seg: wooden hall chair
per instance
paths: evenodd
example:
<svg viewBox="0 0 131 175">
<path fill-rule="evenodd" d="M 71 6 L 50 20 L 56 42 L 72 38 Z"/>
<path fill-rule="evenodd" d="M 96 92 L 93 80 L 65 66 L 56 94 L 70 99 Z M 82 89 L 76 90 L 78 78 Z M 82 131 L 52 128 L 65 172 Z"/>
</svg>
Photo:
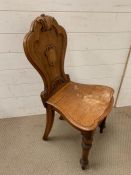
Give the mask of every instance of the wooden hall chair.
<svg viewBox="0 0 131 175">
<path fill-rule="evenodd" d="M 113 89 L 109 87 L 100 85 L 90 85 L 75 83 L 70 80 L 69 75 L 65 74 L 64 69 L 64 59 L 66 50 L 67 42 L 67 36 L 65 31 L 63 27 L 58 24 L 56 20 L 52 17 L 44 15 L 41 15 L 34 20 L 31 26 L 29 33 L 27 33 L 24 39 L 24 50 L 27 57 L 30 62 L 34 67 L 38 71 L 42 78 L 44 83 L 44 90 L 41 94 L 41 98 L 47 112 L 47 119 L 45 132 L 43 138 L 45 140 L 47 140 L 53 124 L 54 118 L 54 112 L 56 111 L 66 120 L 74 127 L 80 131 L 82 135 L 82 156 L 80 162 L 82 169 L 85 169 L 88 162 L 88 157 L 89 151 L 92 145 L 93 134 L 95 130 L 99 125 L 101 134 L 105 125 L 106 116 L 110 113 L 113 105 Z"/>
</svg>

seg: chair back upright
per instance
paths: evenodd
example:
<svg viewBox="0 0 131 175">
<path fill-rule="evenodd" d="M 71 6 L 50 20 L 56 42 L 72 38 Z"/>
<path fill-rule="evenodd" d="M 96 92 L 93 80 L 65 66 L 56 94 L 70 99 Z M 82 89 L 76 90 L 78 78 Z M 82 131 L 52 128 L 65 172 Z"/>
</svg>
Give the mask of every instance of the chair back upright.
<svg viewBox="0 0 131 175">
<path fill-rule="evenodd" d="M 25 53 L 27 58 L 37 71 L 38 71 L 42 78 L 44 82 L 43 100 L 44 104 L 48 98 L 59 89 L 65 85 L 66 83 L 70 81 L 69 76 L 65 74 L 64 69 L 64 61 L 67 43 L 67 36 L 64 28 L 58 24 L 56 20 L 52 17 L 50 16 L 42 15 L 38 17 L 32 22 L 32 24 L 30 30 L 25 36 L 23 44 Z"/>
</svg>

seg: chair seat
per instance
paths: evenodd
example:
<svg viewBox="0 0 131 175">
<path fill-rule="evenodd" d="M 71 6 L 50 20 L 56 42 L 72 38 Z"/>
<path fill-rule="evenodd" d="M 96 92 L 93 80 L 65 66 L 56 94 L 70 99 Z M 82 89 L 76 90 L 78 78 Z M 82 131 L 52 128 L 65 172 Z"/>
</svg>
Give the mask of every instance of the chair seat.
<svg viewBox="0 0 131 175">
<path fill-rule="evenodd" d="M 113 103 L 113 96 L 114 90 L 111 88 L 106 86 L 96 85 L 89 85 L 81 84 L 73 82 L 69 82 L 57 92 L 52 96 L 48 99 L 47 104 L 49 104 L 52 106 L 59 112 L 74 126 L 78 129 L 81 129 L 86 131 L 93 130 L 95 129 L 110 111 L 112 107 Z"/>
</svg>

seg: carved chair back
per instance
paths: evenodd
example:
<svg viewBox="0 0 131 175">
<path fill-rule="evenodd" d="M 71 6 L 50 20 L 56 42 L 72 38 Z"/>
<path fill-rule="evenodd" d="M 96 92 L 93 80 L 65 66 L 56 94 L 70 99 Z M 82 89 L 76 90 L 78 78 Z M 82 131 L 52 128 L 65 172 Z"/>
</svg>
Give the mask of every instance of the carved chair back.
<svg viewBox="0 0 131 175">
<path fill-rule="evenodd" d="M 42 95 L 43 97 L 42 99 L 44 104 L 48 98 L 55 92 L 63 86 L 69 81 L 69 76 L 64 73 L 64 59 L 66 50 L 67 40 L 67 36 L 65 31 L 63 27 L 58 24 L 56 20 L 53 17 L 42 15 L 41 16 L 36 18 L 33 22 L 30 30 L 26 35 L 24 39 L 24 43 L 23 43 L 26 56 L 30 62 L 40 74 L 44 82 L 44 85 L 45 89 Z"/>
</svg>

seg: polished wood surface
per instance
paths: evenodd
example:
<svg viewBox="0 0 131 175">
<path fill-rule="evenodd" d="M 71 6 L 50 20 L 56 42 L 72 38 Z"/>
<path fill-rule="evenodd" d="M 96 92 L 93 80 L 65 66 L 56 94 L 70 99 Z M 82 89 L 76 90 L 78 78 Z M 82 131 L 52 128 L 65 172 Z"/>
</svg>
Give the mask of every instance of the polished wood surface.
<svg viewBox="0 0 131 175">
<path fill-rule="evenodd" d="M 93 139 L 93 135 L 94 131 L 87 131 L 89 132 L 84 132 L 80 133 L 82 134 L 82 158 L 80 160 L 81 167 L 84 171 L 85 170 L 88 164 L 88 160 L 89 152 L 92 146 Z"/>
<path fill-rule="evenodd" d="M 113 104 L 113 96 L 114 90 L 110 87 L 99 85 L 90 85 L 75 83 L 70 80 L 69 75 L 65 74 L 64 69 L 64 59 L 66 50 L 67 40 L 67 36 L 65 31 L 63 27 L 58 24 L 56 20 L 52 17 L 44 15 L 41 15 L 34 20 L 31 26 L 30 30 L 26 35 L 24 39 L 24 50 L 27 57 L 30 62 L 34 67 L 38 71 L 42 78 L 44 83 L 44 91 L 41 92 L 41 97 L 43 104 L 46 108 L 47 113 L 46 116 L 47 120 L 46 123 L 46 127 L 43 138 L 45 140 L 47 140 L 53 125 L 54 117 L 54 112 L 56 111 L 60 113 L 60 119 L 66 119 L 69 123 L 80 131 L 82 135 L 82 156 L 80 160 L 81 165 L 82 169 L 85 169 L 88 163 L 88 157 L 89 151 L 91 147 L 93 138 L 93 134 L 97 126 L 101 127 L 100 128 L 100 133 L 102 133 L 105 126 L 105 121 L 112 108 Z"/>
<path fill-rule="evenodd" d="M 46 123 L 47 121 L 48 125 L 47 124 L 45 130 L 43 138 L 45 140 L 49 139 L 48 138 L 48 136 L 50 132 L 53 125 L 54 119 L 54 111 L 51 106 L 47 106 L 49 107 L 47 109 L 46 107 L 47 113 L 46 121 L 47 119 Z"/>
<path fill-rule="evenodd" d="M 85 131 L 94 130 L 99 124 L 102 120 L 110 111 L 113 103 L 112 99 L 113 91 L 111 88 L 105 86 L 95 85 L 87 85 L 71 82 L 69 82 L 62 88 L 51 97 L 48 99 L 47 103 L 53 106 L 58 110 L 61 111 L 62 115 L 73 125 L 77 128 Z"/>
<path fill-rule="evenodd" d="M 45 103 L 48 98 L 55 92 L 69 81 L 69 76 L 64 73 L 64 62 L 65 54 L 67 43 L 67 36 L 65 31 L 63 27 L 59 25 L 58 24 L 56 20 L 53 17 L 42 15 L 41 16 L 36 18 L 33 22 L 31 26 L 30 32 L 25 36 L 24 41 L 24 48 L 26 55 L 28 59 L 35 68 L 38 71 L 42 78 L 44 83 L 44 92 L 41 93 L 43 103 Z"/>
</svg>

